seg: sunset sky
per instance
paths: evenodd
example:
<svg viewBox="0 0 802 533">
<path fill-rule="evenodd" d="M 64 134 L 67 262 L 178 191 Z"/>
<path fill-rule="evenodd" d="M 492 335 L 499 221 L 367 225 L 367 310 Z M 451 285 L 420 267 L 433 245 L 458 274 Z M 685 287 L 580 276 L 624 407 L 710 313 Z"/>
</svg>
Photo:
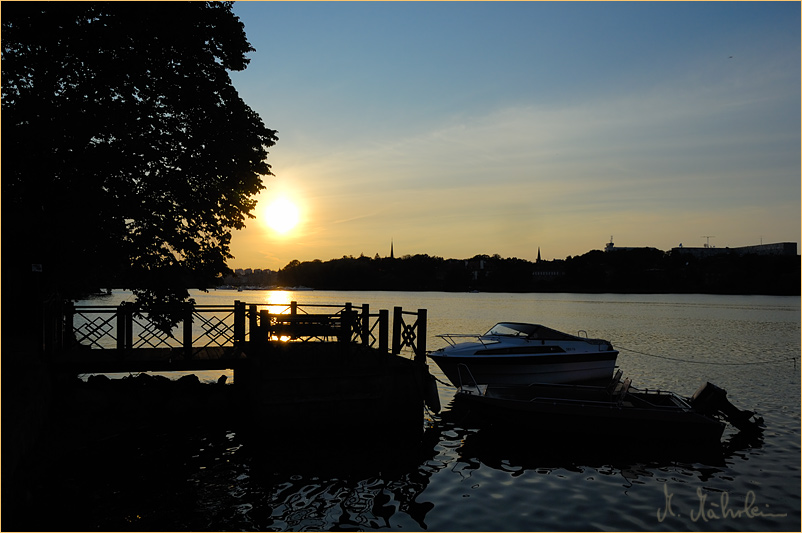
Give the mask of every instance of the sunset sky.
<svg viewBox="0 0 802 533">
<path fill-rule="evenodd" d="M 234 8 L 254 49 L 248 69 L 231 75 L 241 96 L 280 137 L 268 156 L 275 177 L 268 177 L 253 220 L 233 237 L 231 268 L 281 268 L 291 261 L 328 260 L 348 255 L 387 256 L 393 240 L 396 257 L 418 253 L 457 259 L 486 254 L 535 260 L 539 248 L 544 259 L 561 259 L 603 247 L 612 235 L 619 246 L 702 246 L 707 240 L 717 248 L 800 240 L 800 3 L 629 3 L 513 2 L 377 3 L 237 2 Z M 298 217 L 292 229 L 264 214 L 267 206 L 282 198 L 284 221 Z"/>
</svg>

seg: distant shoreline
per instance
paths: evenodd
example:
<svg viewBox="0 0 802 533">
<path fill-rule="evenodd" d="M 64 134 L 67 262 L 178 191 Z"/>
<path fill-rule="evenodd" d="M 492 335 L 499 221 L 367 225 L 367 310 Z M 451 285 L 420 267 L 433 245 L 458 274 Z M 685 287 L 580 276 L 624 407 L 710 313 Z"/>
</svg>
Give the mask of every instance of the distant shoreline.
<svg viewBox="0 0 802 533">
<path fill-rule="evenodd" d="M 643 248 L 608 251 L 597 250 L 563 260 L 533 262 L 516 258 L 484 255 L 465 260 L 446 259 L 424 255 L 407 256 L 396 258 L 345 257 L 328 261 L 294 261 L 279 271 L 246 270 L 222 279 L 222 285 L 237 290 L 263 289 L 310 290 L 357 290 L 543 293 L 685 294 L 800 295 L 800 256 L 791 254 L 718 253 L 705 256 L 681 251 L 664 252 L 656 249 Z"/>
<path fill-rule="evenodd" d="M 452 290 L 426 289 L 399 289 L 377 288 L 309 288 L 299 289 L 291 287 L 271 286 L 245 286 L 240 288 L 227 286 L 209 288 L 212 290 L 241 292 L 250 291 L 284 291 L 288 292 L 311 291 L 343 291 L 366 292 L 374 291 L 389 292 L 437 292 L 459 294 L 467 293 L 488 294 L 554 294 L 558 293 L 565 294 L 583 294 L 654 295 L 676 295 L 685 294 L 716 295 L 725 296 L 729 295 L 736 296 L 802 296 L 798 293 L 778 294 L 735 292 L 662 292 L 641 291 L 637 292 L 629 291 L 557 290 Z"/>
</svg>

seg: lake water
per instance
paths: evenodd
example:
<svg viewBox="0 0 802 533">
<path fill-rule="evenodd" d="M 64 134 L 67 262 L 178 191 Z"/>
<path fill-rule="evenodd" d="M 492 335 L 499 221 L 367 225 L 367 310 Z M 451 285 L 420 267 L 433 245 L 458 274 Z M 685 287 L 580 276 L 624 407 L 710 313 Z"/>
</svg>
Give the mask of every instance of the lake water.
<svg viewBox="0 0 802 533">
<path fill-rule="evenodd" d="M 249 303 L 370 304 L 372 311 L 400 306 L 407 310 L 427 308 L 430 351 L 446 344 L 434 335 L 445 333 L 482 333 L 498 321 L 537 322 L 572 334 L 584 329 L 590 337 L 609 339 L 621 352 L 617 363 L 636 387 L 667 389 L 689 397 L 705 380 L 723 387 L 736 407 L 758 411 L 767 426 L 761 438 L 743 441 L 733 428 L 726 429 L 721 450 L 662 452 L 626 447 L 627 434 L 603 440 L 592 436 L 569 445 L 549 431 L 498 434 L 474 422 L 451 403 L 455 388 L 440 383 L 441 413 L 422 413 L 424 432 L 420 443 L 399 449 L 381 439 L 352 441 L 348 435 L 321 434 L 300 446 L 285 447 L 282 429 L 263 421 L 274 437 L 253 439 L 246 429 L 222 419 L 191 431 L 145 432 L 136 438 L 87 443 L 55 471 L 43 496 L 43 505 L 57 513 L 64 529 L 99 530 L 355 530 L 506 531 L 600 530 L 800 531 L 800 297 L 752 296 L 565 294 L 471 294 L 323 291 L 214 291 L 193 294 L 199 304 L 231 304 L 235 298 Z M 94 303 L 116 304 L 130 295 L 117 293 Z M 447 382 L 434 364 L 430 372 Z M 220 371 L 200 377 L 215 381 Z"/>
</svg>

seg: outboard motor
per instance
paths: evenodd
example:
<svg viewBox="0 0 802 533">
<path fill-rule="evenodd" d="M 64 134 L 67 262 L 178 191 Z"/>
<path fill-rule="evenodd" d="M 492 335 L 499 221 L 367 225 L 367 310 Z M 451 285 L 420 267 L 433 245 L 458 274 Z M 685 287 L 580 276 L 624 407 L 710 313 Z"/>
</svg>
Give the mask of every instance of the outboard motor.
<svg viewBox="0 0 802 533">
<path fill-rule="evenodd" d="M 755 416 L 755 420 L 750 419 L 756 414 L 752 411 L 740 410 L 731 404 L 727 398 L 727 391 L 709 382 L 707 382 L 700 387 L 690 399 L 690 403 L 695 409 L 704 414 L 710 416 L 722 416 L 734 426 L 740 430 L 758 430 L 762 425 L 763 419 Z"/>
</svg>

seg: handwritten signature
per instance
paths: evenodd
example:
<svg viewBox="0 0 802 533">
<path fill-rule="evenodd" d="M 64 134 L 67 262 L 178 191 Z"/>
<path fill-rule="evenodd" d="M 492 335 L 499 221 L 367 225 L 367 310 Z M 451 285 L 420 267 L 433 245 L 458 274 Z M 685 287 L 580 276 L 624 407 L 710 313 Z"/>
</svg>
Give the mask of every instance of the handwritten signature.
<svg viewBox="0 0 802 533">
<path fill-rule="evenodd" d="M 721 492 L 720 502 L 708 501 L 708 496 L 701 488 L 697 488 L 698 507 L 690 510 L 689 517 L 692 522 L 708 522 L 712 520 L 748 518 L 764 517 L 777 518 L 786 517 L 788 513 L 767 513 L 760 509 L 756 503 L 756 497 L 753 491 L 748 491 L 741 507 L 730 507 L 730 498 L 728 492 Z M 657 510 L 657 519 L 661 523 L 669 517 L 681 517 L 679 510 L 675 511 L 673 499 L 674 494 L 669 492 L 666 484 L 664 484 L 665 505 Z"/>
</svg>

